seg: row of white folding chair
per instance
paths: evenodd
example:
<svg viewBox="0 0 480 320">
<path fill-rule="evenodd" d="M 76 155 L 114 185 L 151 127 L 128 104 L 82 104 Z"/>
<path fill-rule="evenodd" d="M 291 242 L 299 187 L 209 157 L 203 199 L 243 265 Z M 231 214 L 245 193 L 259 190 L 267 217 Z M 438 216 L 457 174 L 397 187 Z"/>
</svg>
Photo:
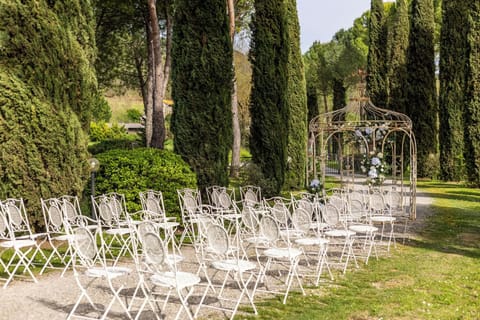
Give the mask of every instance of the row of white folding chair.
<svg viewBox="0 0 480 320">
<path fill-rule="evenodd" d="M 37 281 L 32 271 L 33 263 L 39 254 L 41 259 L 46 262 L 47 258 L 41 249 L 41 247 L 45 240 L 45 233 L 34 233 L 29 223 L 23 200 L 21 199 L 7 199 L 0 202 L 0 263 L 6 276 L 3 280 L 5 281 L 3 288 L 6 288 L 15 277 L 27 274 L 35 283 Z M 6 263 L 3 259 L 4 255 L 9 249 L 13 250 L 13 254 L 6 259 Z M 16 273 L 21 270 L 21 275 Z"/>
</svg>

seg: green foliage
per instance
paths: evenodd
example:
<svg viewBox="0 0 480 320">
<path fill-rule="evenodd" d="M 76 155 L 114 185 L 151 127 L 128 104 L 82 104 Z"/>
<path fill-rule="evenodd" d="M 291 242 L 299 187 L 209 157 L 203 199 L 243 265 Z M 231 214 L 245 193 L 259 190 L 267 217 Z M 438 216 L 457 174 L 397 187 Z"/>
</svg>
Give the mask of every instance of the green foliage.
<svg viewBox="0 0 480 320">
<path fill-rule="evenodd" d="M 405 113 L 407 108 L 406 105 L 407 102 L 405 89 L 407 86 L 407 77 L 406 58 L 408 45 L 409 31 L 408 0 L 400 0 L 396 2 L 392 25 L 388 44 L 389 51 L 388 66 L 388 90 L 389 94 L 388 101 L 388 109 L 390 109 L 401 113 Z"/>
<path fill-rule="evenodd" d="M 90 141 L 97 142 L 105 140 L 126 139 L 128 135 L 126 131 L 124 126 L 114 123 L 110 125 L 102 121 L 98 122 L 90 122 Z"/>
<path fill-rule="evenodd" d="M 143 147 L 144 145 L 138 135 L 128 135 L 123 138 L 110 140 L 103 140 L 96 143 L 90 144 L 88 147 L 88 151 L 93 155 L 105 152 L 109 150 L 118 149 L 133 149 Z"/>
<path fill-rule="evenodd" d="M 387 105 L 387 32 L 383 0 L 372 0 L 371 5 L 369 25 L 369 46 L 367 68 L 367 91 L 369 96 L 373 103 L 379 107 L 385 108 Z"/>
<path fill-rule="evenodd" d="M 196 188 L 196 182 L 195 175 L 181 157 L 169 151 L 162 150 L 151 148 L 140 148 L 132 150 L 112 150 L 96 155 L 100 163 L 100 169 L 96 175 L 96 193 L 100 194 L 114 191 L 125 195 L 127 206 L 127 210 L 132 213 L 142 208 L 138 193 L 149 189 L 161 191 L 164 197 L 164 202 L 167 215 L 180 215 L 178 199 L 176 190 L 183 188 Z"/>
<path fill-rule="evenodd" d="M 13 74 L 0 69 L 0 132 L 0 178 L 2 182 L 0 186 L 0 198 L 24 198 L 28 212 L 32 221 L 37 226 L 43 225 L 43 218 L 41 213 L 40 198 L 47 198 L 65 195 L 79 195 L 83 189 L 88 173 L 87 161 L 88 155 L 86 148 L 87 140 L 76 115 L 68 109 L 59 110 L 47 99 L 41 99 L 43 92 L 26 84 Z"/>
<path fill-rule="evenodd" d="M 470 7 L 469 8 L 468 22 L 469 26 L 468 37 L 468 50 L 469 54 L 468 59 L 467 85 L 465 97 L 465 158 L 468 180 L 474 186 L 480 187 L 480 5 L 478 1 L 468 1 Z"/>
<path fill-rule="evenodd" d="M 287 76 L 288 46 L 285 33 L 286 23 L 284 2 L 269 0 L 255 1 L 255 13 L 252 20 L 252 35 L 250 57 L 252 64 L 252 89 L 250 103 L 250 111 L 252 119 L 250 130 L 250 150 L 252 154 L 252 160 L 259 168 L 268 185 L 259 185 L 263 188 L 273 186 L 273 194 L 279 194 L 284 182 L 287 159 L 288 128 L 289 110 L 286 100 Z"/>
<path fill-rule="evenodd" d="M 406 88 L 408 101 L 408 106 L 407 113 L 410 117 L 413 124 L 413 131 L 415 135 L 417 143 L 417 158 L 418 162 L 417 171 L 419 177 L 429 177 L 428 167 L 432 165 L 429 161 L 436 158 L 438 142 L 437 115 L 438 109 L 437 105 L 434 57 L 434 13 L 432 0 L 413 0 L 409 41 L 409 46 L 407 52 L 407 71 L 408 87 Z"/>
<path fill-rule="evenodd" d="M 441 177 L 445 180 L 462 180 L 464 177 L 464 160 L 463 156 L 464 150 L 464 121 L 463 117 L 464 103 L 464 98 L 467 63 L 467 43 L 468 25 L 463 22 L 468 13 L 468 4 L 464 1 L 444 1 L 442 8 L 443 12 L 443 20 L 441 34 L 440 59 L 440 83 L 439 106 L 440 125 L 439 138 L 441 142 L 440 149 Z"/>
<path fill-rule="evenodd" d="M 100 121 L 109 122 L 112 116 L 112 112 L 110 107 L 107 101 L 103 96 L 99 94 L 95 104 L 92 109 L 92 119 L 95 121 Z"/>
<path fill-rule="evenodd" d="M 140 110 L 132 108 L 133 109 L 128 109 L 126 113 L 127 113 L 127 117 L 130 122 L 140 122 L 140 120 L 143 114 Z"/>
<path fill-rule="evenodd" d="M 288 48 L 286 103 L 289 108 L 287 158 L 287 163 L 283 188 L 289 190 L 302 188 L 305 183 L 305 171 L 307 139 L 307 115 L 306 92 L 306 86 L 303 62 L 300 47 L 300 30 L 296 6 L 296 0 L 288 0 L 286 3 L 287 33 L 286 32 Z"/>
<path fill-rule="evenodd" d="M 92 108 L 98 98 L 96 77 L 93 66 L 95 58 L 95 46 L 93 13 L 89 0 L 55 1 L 20 0 L 8 1 L 2 0 L 0 7 L 0 30 L 6 30 L 4 45 L 0 51 L 0 59 L 3 65 L 25 82 L 29 87 L 41 89 L 42 99 L 49 101 L 59 110 L 73 110 L 79 118 L 84 129 L 88 128 L 92 112 Z"/>
<path fill-rule="evenodd" d="M 202 189 L 210 185 L 228 185 L 228 155 L 232 142 L 232 129 L 231 96 L 233 86 L 232 53 L 232 45 L 230 40 L 226 10 L 226 2 L 222 0 L 181 0 L 176 3 L 172 50 L 172 93 L 174 104 L 172 119 L 172 131 L 174 135 L 174 150 L 186 160 L 196 173 L 199 186 Z"/>
</svg>

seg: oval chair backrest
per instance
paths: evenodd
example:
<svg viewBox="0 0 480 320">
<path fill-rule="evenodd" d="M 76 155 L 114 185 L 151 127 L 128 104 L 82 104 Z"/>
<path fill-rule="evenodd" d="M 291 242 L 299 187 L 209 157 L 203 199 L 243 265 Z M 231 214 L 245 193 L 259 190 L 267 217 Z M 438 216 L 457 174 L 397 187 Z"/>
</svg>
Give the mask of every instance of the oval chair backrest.
<svg viewBox="0 0 480 320">
<path fill-rule="evenodd" d="M 145 234 L 149 233 L 155 233 L 157 232 L 157 228 L 156 228 L 154 223 L 150 221 L 143 221 L 137 225 L 137 231 L 138 239 L 142 245 L 142 242 L 143 244 Z"/>
<path fill-rule="evenodd" d="M 312 215 L 314 212 L 314 205 L 310 200 L 306 199 L 300 199 L 299 201 L 298 199 L 297 206 L 298 208 L 302 208 L 303 209 Z"/>
<path fill-rule="evenodd" d="M 252 189 L 249 189 L 245 192 L 244 197 L 244 203 L 248 206 L 255 206 L 258 202 L 259 204 L 259 199 L 258 199 L 256 194 L 255 193 Z"/>
<path fill-rule="evenodd" d="M 95 239 L 90 230 L 84 227 L 78 227 L 73 230 L 73 244 L 75 251 L 76 256 L 79 258 L 82 264 L 87 267 L 94 267 L 96 258 L 98 252 Z"/>
<path fill-rule="evenodd" d="M 6 213 L 7 223 L 9 223 L 10 231 L 14 233 L 19 232 L 26 232 L 30 233 L 30 228 L 27 220 L 23 212 L 24 208 L 23 207 L 23 199 L 8 199 L 4 201 L 4 206 Z"/>
<path fill-rule="evenodd" d="M 312 222 L 311 218 L 312 214 L 308 212 L 304 209 L 300 207 L 299 207 L 293 212 L 292 217 L 292 221 L 295 228 L 296 229 L 305 233 L 307 233 L 310 229 Z"/>
<path fill-rule="evenodd" d="M 340 221 L 340 215 L 338 209 L 333 205 L 327 203 L 322 209 L 322 213 L 323 221 L 328 225 L 332 227 L 334 227 L 338 225 Z"/>
<path fill-rule="evenodd" d="M 276 219 L 270 216 L 267 215 L 262 217 L 260 221 L 260 230 L 262 235 L 271 243 L 273 243 L 278 240 L 280 236 L 280 232 L 279 227 L 276 221 Z"/>
<path fill-rule="evenodd" d="M 272 216 L 274 217 L 279 224 L 285 226 L 288 224 L 289 220 L 289 213 L 288 209 L 284 204 L 280 202 L 276 202 L 273 206 L 270 211 Z"/>
<path fill-rule="evenodd" d="M 383 196 L 379 193 L 372 193 L 374 194 L 370 194 L 369 199 L 370 197 L 370 208 L 378 213 L 382 213 L 383 212 L 385 208 L 385 204 Z"/>
<path fill-rule="evenodd" d="M 68 221 L 69 222 L 74 222 L 77 217 L 78 214 L 74 204 L 66 199 L 63 199 L 63 203 L 62 208 L 64 212 L 64 215 Z"/>
<path fill-rule="evenodd" d="M 102 198 L 98 204 L 98 213 L 99 217 L 106 225 L 111 226 L 114 222 L 115 221 L 113 211 L 110 205 L 106 198 Z"/>
<path fill-rule="evenodd" d="M 159 235 L 153 232 L 148 232 L 143 235 L 142 248 L 143 246 L 143 252 L 147 259 L 148 263 L 155 265 L 159 270 L 164 265 L 165 265 L 167 253 L 162 240 L 160 239 Z"/>
<path fill-rule="evenodd" d="M 6 214 L 4 211 L 4 207 L 2 203 L 0 201 L 0 239 L 5 240 L 10 239 L 10 236 L 8 226 L 6 219 Z"/>
<path fill-rule="evenodd" d="M 210 251 L 218 255 L 224 255 L 228 253 L 229 247 L 229 240 L 228 235 L 226 231 L 222 226 L 215 224 L 211 224 L 207 227 L 206 234 L 207 244 Z"/>
<path fill-rule="evenodd" d="M 52 204 L 48 209 L 48 213 L 50 225 L 47 227 L 51 230 L 49 231 L 54 231 L 58 232 L 62 229 L 63 225 L 63 213 L 57 204 Z"/>
<path fill-rule="evenodd" d="M 351 200 L 350 203 L 350 215 L 353 221 L 358 221 L 365 217 L 365 208 L 363 204 L 364 203 L 359 200 Z"/>
<path fill-rule="evenodd" d="M 148 197 L 145 202 L 145 207 L 148 212 L 154 216 L 164 216 L 164 214 L 162 210 L 158 200 L 152 197 Z"/>
<path fill-rule="evenodd" d="M 218 202 L 219 206 L 223 209 L 228 209 L 231 207 L 232 203 L 230 196 L 228 195 L 226 191 L 221 191 L 223 192 L 218 193 Z"/>
<path fill-rule="evenodd" d="M 242 208 L 242 222 L 250 231 L 255 232 L 257 231 L 259 224 L 259 220 L 258 222 L 257 216 L 253 208 L 246 206 Z"/>
<path fill-rule="evenodd" d="M 183 202 L 184 208 L 188 214 L 193 214 L 197 210 L 198 204 L 195 198 L 190 194 L 185 194 L 183 197 Z"/>
</svg>

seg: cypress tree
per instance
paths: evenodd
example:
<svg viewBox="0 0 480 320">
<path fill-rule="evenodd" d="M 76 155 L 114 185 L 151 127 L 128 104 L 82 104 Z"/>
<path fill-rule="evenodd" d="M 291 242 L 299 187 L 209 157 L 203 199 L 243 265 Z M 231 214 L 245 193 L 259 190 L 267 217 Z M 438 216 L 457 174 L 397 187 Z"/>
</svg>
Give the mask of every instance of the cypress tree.
<svg viewBox="0 0 480 320">
<path fill-rule="evenodd" d="M 393 26 L 390 49 L 390 56 L 388 60 L 388 73 L 389 99 L 388 108 L 397 112 L 406 113 L 406 96 L 405 89 L 407 86 L 407 78 L 406 57 L 408 45 L 409 29 L 408 4 L 406 0 L 397 0 L 395 8 L 395 12 Z"/>
<path fill-rule="evenodd" d="M 467 71 L 465 109 L 465 159 L 468 181 L 476 187 L 480 187 L 480 4 L 478 0 L 465 1 L 469 4 L 468 27 L 469 25 L 468 36 L 468 66 Z"/>
<path fill-rule="evenodd" d="M 21 197 L 27 202 L 26 208 L 37 227 L 43 223 L 39 199 L 59 196 L 63 194 L 80 195 L 88 178 L 87 151 L 87 140 L 83 128 L 88 128 L 92 105 L 96 103 L 98 95 L 93 64 L 95 57 L 93 30 L 94 26 L 93 12 L 89 0 L 55 1 L 1 1 L 0 6 L 0 176 L 2 183 L 0 189 L 0 198 Z"/>
<path fill-rule="evenodd" d="M 468 24 L 463 22 L 468 13 L 467 6 L 469 4 L 461 0 L 452 0 L 444 2 L 442 6 L 443 18 L 440 40 L 440 75 L 439 114 L 440 124 L 439 137 L 441 142 L 440 147 L 440 174 L 442 179 L 447 180 L 461 180 L 464 176 L 464 160 L 463 156 L 464 142 L 464 129 L 463 125 L 465 80 L 467 64 L 467 40 Z"/>
<path fill-rule="evenodd" d="M 315 117 L 319 115 L 319 108 L 317 91 L 316 87 L 307 83 L 307 107 L 308 111 L 307 120 L 307 124 L 309 124 L 311 120 Z"/>
<path fill-rule="evenodd" d="M 211 185 L 228 185 L 228 155 L 232 142 L 232 129 L 231 96 L 233 80 L 232 59 L 232 45 L 229 34 L 226 4 L 225 0 L 179 0 L 176 4 L 174 21 L 172 52 L 172 94 L 174 101 L 172 120 L 172 127 L 174 135 L 174 150 L 196 171 L 198 184 L 201 189 Z"/>
<path fill-rule="evenodd" d="M 260 168 L 264 180 L 260 182 L 266 196 L 278 194 L 284 182 L 285 168 L 287 159 L 288 123 L 288 107 L 286 103 L 287 73 L 287 62 L 288 52 L 285 41 L 285 10 L 283 1 L 267 0 L 259 0 L 254 3 L 255 12 L 253 16 L 251 25 L 252 33 L 251 48 L 249 57 L 252 64 L 252 87 L 250 103 L 251 124 L 250 131 L 250 149 L 252 156 L 252 162 Z"/>
<path fill-rule="evenodd" d="M 332 88 L 333 86 L 333 110 L 337 110 L 342 108 L 345 107 L 346 103 L 346 90 L 343 79 L 334 78 Z"/>
<path fill-rule="evenodd" d="M 296 5 L 296 0 L 286 0 L 286 14 L 287 26 L 286 33 L 288 48 L 288 58 L 286 98 L 286 103 L 289 110 L 288 130 L 287 167 L 284 188 L 289 189 L 296 189 L 304 187 L 305 183 L 307 132 L 307 116 L 306 85 L 304 68 L 300 46 L 300 30 Z"/>
<path fill-rule="evenodd" d="M 413 0 L 409 41 L 409 46 L 407 52 L 407 73 L 408 77 L 407 98 L 407 113 L 412 120 L 414 133 L 416 137 L 417 145 L 418 177 L 427 177 L 433 174 L 432 169 L 439 164 L 434 161 L 438 145 L 437 128 L 437 113 L 436 86 L 434 58 L 434 19 L 433 0 Z"/>
<path fill-rule="evenodd" d="M 387 32 L 384 14 L 384 6 L 382 0 L 371 0 L 371 6 L 369 24 L 369 47 L 367 59 L 367 92 L 373 103 L 378 106 L 384 108 L 387 104 L 387 70 L 386 66 L 387 60 Z"/>
</svg>

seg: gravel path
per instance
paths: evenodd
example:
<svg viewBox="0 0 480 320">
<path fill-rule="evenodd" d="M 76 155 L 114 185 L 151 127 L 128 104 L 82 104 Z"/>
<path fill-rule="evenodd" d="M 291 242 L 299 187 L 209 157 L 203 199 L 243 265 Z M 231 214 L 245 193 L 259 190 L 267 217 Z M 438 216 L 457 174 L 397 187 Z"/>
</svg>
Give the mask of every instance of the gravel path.
<svg viewBox="0 0 480 320">
<path fill-rule="evenodd" d="M 23 319 L 41 320 L 46 319 L 50 320 L 65 319 L 72 308 L 80 293 L 72 271 L 68 271 L 64 277 L 60 277 L 60 271 L 55 270 L 38 277 L 38 284 L 30 281 L 23 281 L 16 279 L 5 289 L 0 289 L 0 320 Z M 417 220 L 412 223 L 410 231 L 414 232 L 420 229 L 425 219 L 430 213 L 429 207 L 433 199 L 427 197 L 421 193 L 417 193 Z M 106 305 L 108 297 L 105 293 L 108 287 L 104 284 L 93 286 L 92 295 L 95 303 Z M 189 271 L 196 270 L 193 248 L 185 247 L 182 250 L 188 261 L 182 264 L 182 270 Z M 222 319 L 226 316 L 219 312 L 215 312 L 210 309 L 204 309 L 201 313 L 201 319 Z M 114 304 L 114 312 L 108 315 L 110 319 L 125 319 L 118 306 Z M 128 291 L 132 292 L 137 277 L 133 275 L 128 277 L 126 287 Z M 174 305 L 165 311 L 164 315 L 168 319 L 173 319 L 175 315 L 173 308 L 178 307 Z M 141 319 L 154 319 L 152 313 L 147 310 L 142 313 Z M 239 291 L 230 289 L 229 295 L 237 296 Z M 122 263 L 134 269 L 134 265 Z M 86 304 L 80 307 L 85 308 Z"/>
</svg>

